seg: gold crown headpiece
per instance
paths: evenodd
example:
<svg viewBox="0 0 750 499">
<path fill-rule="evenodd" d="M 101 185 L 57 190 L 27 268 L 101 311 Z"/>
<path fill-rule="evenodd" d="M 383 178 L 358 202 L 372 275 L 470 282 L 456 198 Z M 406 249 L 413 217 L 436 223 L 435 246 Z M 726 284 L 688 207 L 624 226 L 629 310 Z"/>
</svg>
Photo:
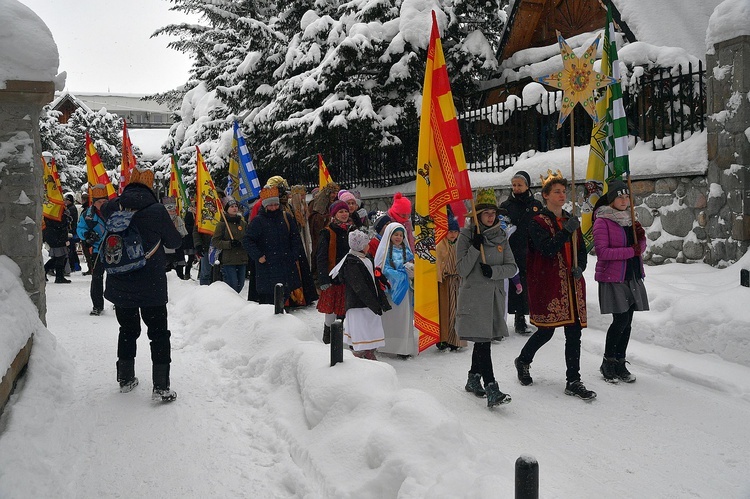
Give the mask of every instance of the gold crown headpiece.
<svg viewBox="0 0 750 499">
<path fill-rule="evenodd" d="M 268 186 L 263 188 L 260 192 L 260 199 L 263 200 L 268 198 L 279 197 L 279 192 L 278 187 L 268 187 Z"/>
<path fill-rule="evenodd" d="M 153 188 L 154 178 L 154 172 L 149 169 L 140 169 L 136 167 L 131 170 L 130 176 L 128 182 L 131 183 L 139 183 L 145 185 L 150 188 Z"/>
<path fill-rule="evenodd" d="M 553 173 L 551 169 L 548 169 L 547 175 L 546 179 L 542 174 L 540 177 L 543 190 L 547 185 L 553 181 L 566 181 L 561 172 L 560 169 L 557 169 L 556 173 Z"/>
</svg>

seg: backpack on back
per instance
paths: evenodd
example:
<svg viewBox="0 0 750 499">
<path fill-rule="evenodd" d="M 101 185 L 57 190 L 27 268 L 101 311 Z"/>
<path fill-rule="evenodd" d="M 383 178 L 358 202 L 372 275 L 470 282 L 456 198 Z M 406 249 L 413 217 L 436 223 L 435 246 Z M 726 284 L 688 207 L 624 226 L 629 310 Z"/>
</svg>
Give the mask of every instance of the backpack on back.
<svg viewBox="0 0 750 499">
<path fill-rule="evenodd" d="M 100 250 L 100 256 L 107 274 L 125 274 L 144 267 L 148 260 L 158 249 L 160 242 L 155 245 L 147 254 L 144 250 L 142 238 L 138 229 L 131 224 L 132 218 L 137 211 L 121 209 L 110 215 L 106 222 L 106 234 Z"/>
</svg>

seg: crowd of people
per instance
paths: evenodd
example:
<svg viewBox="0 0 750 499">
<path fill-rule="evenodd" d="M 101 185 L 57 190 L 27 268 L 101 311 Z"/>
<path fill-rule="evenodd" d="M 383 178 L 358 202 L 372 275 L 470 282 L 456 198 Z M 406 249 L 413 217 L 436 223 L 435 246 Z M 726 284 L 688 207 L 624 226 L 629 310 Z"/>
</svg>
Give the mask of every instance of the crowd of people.
<svg viewBox="0 0 750 499">
<path fill-rule="evenodd" d="M 334 183 L 313 191 L 310 202 L 304 186 L 289 186 L 283 177 L 271 176 L 254 205 L 245 205 L 221 193 L 222 216 L 212 235 L 197 229 L 194 203 L 181 217 L 175 198 L 156 196 L 152 171 L 136 169 L 121 196 L 109 201 L 104 186 L 95 184 L 83 197 L 80 213 L 73 195 L 66 195 L 66 210 L 61 221 L 45 219 L 44 236 L 50 258 L 44 269 L 55 275 L 55 283 L 69 283 L 65 270 L 80 271 L 78 244 L 87 263 L 93 316 L 103 313 L 105 298 L 113 303 L 120 328 L 116 369 L 121 391 L 131 391 L 138 383 L 133 366 L 141 318 L 146 325 L 151 343 L 155 400 L 171 401 L 177 398 L 169 383 L 170 347 L 166 308 L 167 296 L 166 273 L 174 269 L 180 279 L 191 279 L 192 265 L 197 264 L 199 285 L 222 281 L 238 293 L 248 286 L 247 300 L 272 305 L 280 292 L 286 309 L 313 306 L 322 314 L 322 342 L 330 343 L 333 322 L 343 320 L 344 340 L 355 356 L 375 361 L 381 353 L 405 360 L 419 355 L 418 331 L 414 328 L 414 242 L 411 201 L 397 192 L 387 212 L 368 212 L 358 192 L 342 189 Z M 486 399 L 488 407 L 509 403 L 512 396 L 501 391 L 492 366 L 491 345 L 508 336 L 507 314 L 514 314 L 514 332 L 529 337 L 514 362 L 520 385 L 532 385 L 531 366 L 537 351 L 551 339 L 556 328 L 562 326 L 565 337 L 565 393 L 589 401 L 597 395 L 586 387 L 580 377 L 581 333 L 587 322 L 585 270 L 588 257 L 578 218 L 563 209 L 568 201 L 568 182 L 558 171 L 541 178 L 543 204 L 531 194 L 529 174 L 519 170 L 512 179 L 512 192 L 506 201 L 498 205 L 494 189 L 480 189 L 464 225 L 448 211 L 448 235 L 436 246 L 440 328 L 439 351 L 457 351 L 472 342 L 472 357 L 465 390 Z M 645 232 L 632 213 L 627 185 L 619 180 L 612 182 L 593 210 L 593 232 L 597 261 L 595 279 L 598 283 L 601 313 L 612 314 L 600 372 L 608 383 L 636 381 L 627 368 L 627 349 L 634 311 L 649 310 L 641 256 L 646 246 Z M 112 267 L 124 250 L 114 253 L 108 220 L 117 210 L 130 212 L 145 254 L 144 263 L 135 270 L 115 271 Z"/>
</svg>

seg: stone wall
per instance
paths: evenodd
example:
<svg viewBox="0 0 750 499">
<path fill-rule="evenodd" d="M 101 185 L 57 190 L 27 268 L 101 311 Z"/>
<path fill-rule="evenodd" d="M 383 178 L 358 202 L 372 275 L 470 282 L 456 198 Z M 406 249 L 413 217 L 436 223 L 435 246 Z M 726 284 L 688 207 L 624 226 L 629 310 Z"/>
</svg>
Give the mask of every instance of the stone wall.
<svg viewBox="0 0 750 499">
<path fill-rule="evenodd" d="M 46 306 L 44 272 L 42 266 L 42 236 L 41 232 L 43 188 L 40 139 L 39 134 L 39 114 L 43 105 L 51 101 L 54 96 L 54 84 L 49 82 L 6 81 L 6 89 L 0 89 L 0 253 L 9 257 L 21 268 L 21 277 L 27 292 L 39 311 L 40 318 L 45 322 Z"/>
</svg>

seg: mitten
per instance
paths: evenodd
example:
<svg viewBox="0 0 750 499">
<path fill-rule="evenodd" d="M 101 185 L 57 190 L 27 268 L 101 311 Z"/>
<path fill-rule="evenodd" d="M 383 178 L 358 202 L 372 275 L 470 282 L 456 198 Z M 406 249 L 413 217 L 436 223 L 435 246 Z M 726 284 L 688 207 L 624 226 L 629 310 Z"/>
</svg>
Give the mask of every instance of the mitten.
<svg viewBox="0 0 750 499">
<path fill-rule="evenodd" d="M 578 218 L 573 216 L 567 220 L 563 225 L 564 229 L 572 234 L 573 233 L 580 227 L 580 222 Z"/>
<path fill-rule="evenodd" d="M 492 269 L 490 265 L 484 263 L 480 263 L 481 270 L 483 275 L 488 278 L 491 278 L 493 273 Z"/>
<path fill-rule="evenodd" d="M 583 272 L 580 267 L 574 267 L 571 269 L 571 273 L 575 279 L 579 279 L 583 276 Z"/>
<path fill-rule="evenodd" d="M 242 246 L 241 241 L 234 239 L 232 239 L 230 243 L 232 248 L 238 248 Z"/>
<path fill-rule="evenodd" d="M 515 285 L 516 290 L 516 294 L 521 294 L 523 291 L 523 287 L 521 283 L 519 283 Z"/>
<path fill-rule="evenodd" d="M 478 250 L 479 250 L 484 240 L 484 236 L 480 233 L 474 233 L 473 237 L 472 238 L 472 245 Z"/>
</svg>

